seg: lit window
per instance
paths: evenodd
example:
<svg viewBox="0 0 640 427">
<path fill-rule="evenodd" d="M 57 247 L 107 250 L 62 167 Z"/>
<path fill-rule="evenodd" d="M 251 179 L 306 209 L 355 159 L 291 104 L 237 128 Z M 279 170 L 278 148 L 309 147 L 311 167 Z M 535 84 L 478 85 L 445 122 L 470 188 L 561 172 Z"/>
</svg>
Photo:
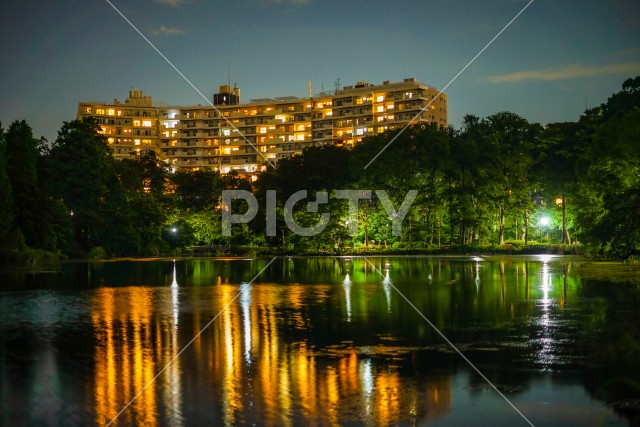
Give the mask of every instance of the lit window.
<svg viewBox="0 0 640 427">
<path fill-rule="evenodd" d="M 381 102 L 384 101 L 384 95 L 379 95 L 377 98 L 377 102 Z"/>
<path fill-rule="evenodd" d="M 140 139 L 134 139 L 135 146 L 136 145 L 140 145 L 140 141 L 141 143 Z"/>
<path fill-rule="evenodd" d="M 97 109 L 96 110 L 96 115 L 103 115 L 105 114 L 104 109 L 99 108 Z"/>
<path fill-rule="evenodd" d="M 381 105 L 377 107 L 377 112 L 384 112 L 384 106 Z"/>
<path fill-rule="evenodd" d="M 152 125 L 152 124 L 151 120 L 145 120 L 142 122 L 142 126 L 145 127 L 151 127 Z"/>
<path fill-rule="evenodd" d="M 141 121 L 139 120 L 134 120 L 133 122 L 133 126 L 139 126 L 141 125 Z"/>
<path fill-rule="evenodd" d="M 114 139 L 115 138 L 112 137 L 108 138 L 108 142 L 109 144 L 113 144 L 114 143 Z"/>
<path fill-rule="evenodd" d="M 267 133 L 267 128 L 265 127 L 260 127 L 259 129 L 259 133 L 263 134 Z"/>
<path fill-rule="evenodd" d="M 115 109 L 108 109 L 107 111 L 107 115 L 111 115 L 111 116 L 115 115 Z"/>
<path fill-rule="evenodd" d="M 117 110 L 117 116 L 121 116 L 122 114 L 122 110 Z"/>
<path fill-rule="evenodd" d="M 297 136 L 297 140 L 300 141 L 304 141 L 304 134 L 298 134 Z"/>
<path fill-rule="evenodd" d="M 142 141 L 143 145 L 149 145 L 151 144 L 151 140 L 149 139 L 143 139 Z"/>
<path fill-rule="evenodd" d="M 229 130 L 231 129 L 223 129 L 223 135 L 226 136 L 230 136 L 231 131 Z"/>
<path fill-rule="evenodd" d="M 304 124 L 299 124 L 301 125 L 298 125 L 296 130 L 300 131 L 304 131 L 305 129 L 305 128 Z"/>
<path fill-rule="evenodd" d="M 358 128 L 360 129 L 356 129 L 356 135 L 360 136 L 364 135 L 366 128 Z"/>
</svg>

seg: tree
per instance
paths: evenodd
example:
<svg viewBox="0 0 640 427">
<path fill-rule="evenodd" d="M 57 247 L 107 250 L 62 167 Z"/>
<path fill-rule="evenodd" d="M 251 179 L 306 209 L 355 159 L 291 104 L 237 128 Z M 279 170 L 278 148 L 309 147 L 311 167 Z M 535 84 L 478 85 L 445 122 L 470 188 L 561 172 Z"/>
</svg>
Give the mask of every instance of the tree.
<svg viewBox="0 0 640 427">
<path fill-rule="evenodd" d="M 638 148 L 638 134 L 640 134 L 640 109 L 636 108 L 623 117 L 614 117 L 600 125 L 595 135 L 594 144 L 587 149 L 578 166 L 583 174 L 579 187 L 580 207 L 577 220 L 582 224 L 583 234 L 605 254 L 622 257 L 630 256 L 640 245 L 640 152 Z"/>
<path fill-rule="evenodd" d="M 25 120 L 13 122 L 5 134 L 8 169 L 7 170 L 12 190 L 14 206 L 14 224 L 23 234 L 27 244 L 32 246 L 38 242 L 38 227 L 37 223 L 39 213 L 36 209 L 38 202 L 38 192 L 36 167 L 38 155 L 37 144 L 30 127 Z"/>
<path fill-rule="evenodd" d="M 547 196 L 551 199 L 551 203 L 555 203 L 556 198 L 560 199 L 560 207 L 562 211 L 562 244 L 571 244 L 571 237 L 567 226 L 568 220 L 568 206 L 572 201 L 576 189 L 577 181 L 575 166 L 578 159 L 584 151 L 585 146 L 579 143 L 578 135 L 580 127 L 578 123 L 569 122 L 565 123 L 555 123 L 547 125 L 541 137 L 542 145 L 536 167 L 536 173 Z"/>
<path fill-rule="evenodd" d="M 98 236 L 101 231 L 99 227 L 104 223 L 102 209 L 108 189 L 107 183 L 110 172 L 110 164 L 113 160 L 104 136 L 99 134 L 99 127 L 95 119 L 87 118 L 64 123 L 51 149 L 48 165 L 49 191 L 53 196 L 62 200 L 69 209 L 69 214 L 72 218 L 76 242 L 81 250 L 87 250 L 100 243 Z"/>
<path fill-rule="evenodd" d="M 11 183 L 8 174 L 8 168 L 6 148 L 6 143 L 4 137 L 4 132 L 0 124 L 0 240 L 4 245 L 7 236 L 11 230 L 14 218 L 13 209 L 13 200 L 11 188 Z"/>
<path fill-rule="evenodd" d="M 195 171 L 178 171 L 170 178 L 175 188 L 176 205 L 179 208 L 186 211 L 192 210 L 199 211 L 207 207 L 217 205 L 221 190 L 223 186 L 222 180 L 219 174 L 210 170 L 199 170 Z"/>
</svg>

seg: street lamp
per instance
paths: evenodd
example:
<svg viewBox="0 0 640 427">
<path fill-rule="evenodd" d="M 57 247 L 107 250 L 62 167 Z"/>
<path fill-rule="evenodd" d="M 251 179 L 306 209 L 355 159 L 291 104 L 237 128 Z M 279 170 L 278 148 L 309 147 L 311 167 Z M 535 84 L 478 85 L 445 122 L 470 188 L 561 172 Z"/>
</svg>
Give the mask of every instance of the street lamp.
<svg viewBox="0 0 640 427">
<path fill-rule="evenodd" d="M 540 218 L 539 223 L 540 240 L 542 241 L 542 229 L 550 224 L 550 220 L 548 217 L 544 216 Z"/>
</svg>

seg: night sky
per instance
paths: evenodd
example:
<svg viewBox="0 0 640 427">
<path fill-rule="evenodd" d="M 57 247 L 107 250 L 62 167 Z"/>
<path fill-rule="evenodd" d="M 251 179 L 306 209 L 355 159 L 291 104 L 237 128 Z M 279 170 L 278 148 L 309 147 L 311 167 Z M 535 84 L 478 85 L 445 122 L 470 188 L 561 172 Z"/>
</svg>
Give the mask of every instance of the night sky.
<svg viewBox="0 0 640 427">
<path fill-rule="evenodd" d="M 450 1 L 304 0 L 131 0 L 111 0 L 208 98 L 227 78 L 227 66 L 230 62 L 231 81 L 241 88 L 242 100 L 291 95 L 306 96 L 309 79 L 313 84 L 313 92 L 332 90 L 337 77 L 346 86 L 361 80 L 378 84 L 385 80 L 400 81 L 407 76 L 441 89 L 528 2 L 519 0 Z M 640 74 L 640 3 L 636 0 L 581 1 L 537 0 L 448 88 L 450 123 L 458 128 L 465 114 L 484 116 L 507 110 L 542 123 L 577 120 L 586 107 L 599 105 L 611 94 L 619 90 L 624 79 Z M 156 100 L 174 104 L 205 104 L 203 99 L 103 0 L 61 1 L 4 1 L 0 7 L 0 51 L 2 55 L 0 118 L 5 129 L 14 119 L 26 119 L 34 129 L 34 134 L 53 140 L 63 121 L 74 119 L 78 101 L 125 99 L 130 88 L 142 89 Z"/>
</svg>

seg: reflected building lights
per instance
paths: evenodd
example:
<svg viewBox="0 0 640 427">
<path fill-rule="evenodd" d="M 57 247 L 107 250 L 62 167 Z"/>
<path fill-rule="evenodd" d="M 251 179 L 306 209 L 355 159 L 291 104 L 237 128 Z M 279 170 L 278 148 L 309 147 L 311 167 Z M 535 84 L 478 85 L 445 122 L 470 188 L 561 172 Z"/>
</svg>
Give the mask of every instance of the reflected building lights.
<svg viewBox="0 0 640 427">
<path fill-rule="evenodd" d="M 242 292 L 240 298 L 244 330 L 244 353 L 245 361 L 249 366 L 251 363 L 252 330 L 251 325 L 251 295 L 252 289 L 250 284 L 245 284 Z"/>
<path fill-rule="evenodd" d="M 391 283 L 389 274 L 389 269 L 385 269 L 386 274 L 385 277 L 382 283 L 385 296 L 387 304 L 387 312 L 390 313 L 391 311 Z"/>
<path fill-rule="evenodd" d="M 351 318 L 351 287 L 352 283 L 350 279 L 349 274 L 347 273 L 343 282 L 343 286 L 345 293 L 346 306 L 347 314 L 347 321 L 350 322 Z"/>
<path fill-rule="evenodd" d="M 177 329 L 178 325 L 179 305 L 178 293 L 179 287 L 177 280 L 176 266 L 176 262 L 174 259 L 173 264 L 173 280 L 171 286 L 172 307 L 174 327 Z"/>
</svg>

